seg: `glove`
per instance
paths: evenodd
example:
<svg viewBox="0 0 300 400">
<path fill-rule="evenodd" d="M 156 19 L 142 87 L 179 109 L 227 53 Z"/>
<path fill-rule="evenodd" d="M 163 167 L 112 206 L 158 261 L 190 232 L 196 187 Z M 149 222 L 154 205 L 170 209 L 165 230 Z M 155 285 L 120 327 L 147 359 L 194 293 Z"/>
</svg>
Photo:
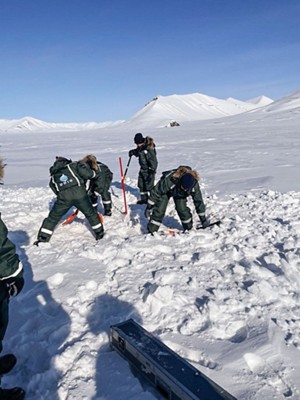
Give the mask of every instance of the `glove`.
<svg viewBox="0 0 300 400">
<path fill-rule="evenodd" d="M 145 217 L 149 220 L 151 216 L 152 212 L 152 208 L 147 206 L 144 212 Z"/>
<path fill-rule="evenodd" d="M 208 227 L 209 225 L 209 221 L 205 218 L 207 217 L 204 216 L 200 217 L 200 219 L 202 226 L 204 229 Z"/>
<path fill-rule="evenodd" d="M 21 291 L 23 289 L 24 283 L 24 278 L 22 277 L 18 278 L 15 278 L 15 280 L 9 283 L 7 283 L 7 286 L 9 295 L 13 297 L 18 295 Z"/>
<path fill-rule="evenodd" d="M 128 154 L 129 154 L 129 157 L 136 156 L 137 156 L 137 149 L 134 149 L 130 150 Z"/>
</svg>

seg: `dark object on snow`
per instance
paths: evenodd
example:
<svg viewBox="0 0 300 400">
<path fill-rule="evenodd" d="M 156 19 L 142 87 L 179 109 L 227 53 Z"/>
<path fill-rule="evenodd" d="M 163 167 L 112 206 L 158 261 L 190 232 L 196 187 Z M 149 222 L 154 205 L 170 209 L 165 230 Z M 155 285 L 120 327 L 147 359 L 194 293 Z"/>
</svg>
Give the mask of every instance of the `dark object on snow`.
<svg viewBox="0 0 300 400">
<path fill-rule="evenodd" d="M 174 127 L 179 126 L 181 125 L 176 121 L 171 121 L 170 123 L 170 127 Z"/>
<path fill-rule="evenodd" d="M 219 219 L 218 221 L 212 222 L 205 226 L 206 225 L 201 225 L 197 226 L 196 230 L 197 228 L 197 230 L 201 229 L 205 229 L 211 227 L 215 225 L 220 226 L 221 222 Z"/>
<path fill-rule="evenodd" d="M 16 388 L 6 389 L 4 389 L 0 388 L 0 399 L 3 400 L 23 400 L 25 397 L 25 392 L 22 388 L 18 387 L 14 387 Z"/>
<path fill-rule="evenodd" d="M 8 373 L 13 369 L 16 364 L 17 360 L 15 356 L 12 354 L 7 354 L 5 355 L 0 357 L 0 375 L 3 375 Z"/>
<path fill-rule="evenodd" d="M 172 400 L 236 400 L 234 397 L 186 361 L 148 332 L 133 320 L 129 319 L 121 323 L 111 326 L 110 337 L 111 346 L 123 357 L 167 399 Z"/>
</svg>

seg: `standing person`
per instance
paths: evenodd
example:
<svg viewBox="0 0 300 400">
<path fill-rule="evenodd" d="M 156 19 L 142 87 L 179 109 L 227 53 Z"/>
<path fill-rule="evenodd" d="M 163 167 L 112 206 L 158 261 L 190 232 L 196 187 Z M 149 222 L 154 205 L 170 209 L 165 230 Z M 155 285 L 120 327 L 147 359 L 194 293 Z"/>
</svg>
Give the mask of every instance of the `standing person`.
<svg viewBox="0 0 300 400">
<path fill-rule="evenodd" d="M 204 228 L 208 226 L 208 222 L 205 216 L 205 206 L 203 200 L 202 195 L 198 181 L 199 180 L 198 173 L 187 166 L 181 166 L 176 169 L 170 171 L 164 172 L 161 178 L 151 191 L 148 201 L 147 207 L 145 211 L 145 215 L 149 220 L 147 227 L 149 233 L 153 233 L 157 231 L 164 217 L 168 203 L 170 198 L 173 197 L 175 203 L 175 207 L 182 224 L 183 230 L 190 230 L 193 225 L 191 210 L 187 205 L 187 199 L 190 195 L 193 200 L 195 207 L 197 213 Z"/>
<path fill-rule="evenodd" d="M 137 201 L 137 204 L 147 204 L 148 196 L 154 185 L 155 178 L 155 174 L 157 169 L 158 163 L 156 153 L 155 144 L 152 138 L 147 136 L 145 139 L 141 133 L 137 133 L 134 138 L 134 142 L 137 147 L 129 151 L 129 157 L 135 156 L 139 158 L 140 171 L 138 177 L 138 185 L 140 192 L 141 199 Z"/>
<path fill-rule="evenodd" d="M 8 230 L 1 218 L 1 212 L 0 214 L 0 353 L 2 350 L 2 342 L 4 338 L 8 323 L 10 297 L 18 295 L 22 289 L 24 284 L 23 273 L 23 268 L 16 251 L 15 245 L 8 239 Z M 21 388 L 17 387 L 9 389 L 4 389 L 0 386 L 0 400 L 21 400 L 25 398 L 25 391 Z M 0 357 L 0 382 L 1 380 L 1 375 L 10 372 L 17 362 L 16 357 L 12 354 L 7 354 Z M 1 159 L 0 161 L 0 180 L 2 180 L 4 173 L 4 165 Z"/>
<path fill-rule="evenodd" d="M 37 245 L 41 242 L 48 242 L 50 239 L 56 226 L 64 214 L 73 206 L 83 213 L 90 223 L 95 235 L 96 240 L 102 239 L 104 235 L 104 229 L 97 212 L 93 207 L 86 191 L 85 182 L 89 179 L 95 178 L 97 174 L 92 168 L 82 161 L 74 162 L 63 157 L 56 157 L 56 160 L 50 170 L 51 179 L 49 185 L 57 197 L 56 201 L 47 218 L 43 222 L 38 234 L 37 241 L 33 244 Z"/>
<path fill-rule="evenodd" d="M 108 166 L 98 161 L 94 155 L 86 155 L 81 161 L 88 164 L 93 170 L 97 172 L 95 178 L 90 179 L 88 189 L 88 193 L 92 203 L 93 207 L 97 210 L 98 202 L 98 195 L 101 195 L 102 202 L 104 209 L 104 216 L 112 216 L 112 204 L 111 195 L 109 191 L 113 177 L 113 173 L 111 171 Z"/>
</svg>

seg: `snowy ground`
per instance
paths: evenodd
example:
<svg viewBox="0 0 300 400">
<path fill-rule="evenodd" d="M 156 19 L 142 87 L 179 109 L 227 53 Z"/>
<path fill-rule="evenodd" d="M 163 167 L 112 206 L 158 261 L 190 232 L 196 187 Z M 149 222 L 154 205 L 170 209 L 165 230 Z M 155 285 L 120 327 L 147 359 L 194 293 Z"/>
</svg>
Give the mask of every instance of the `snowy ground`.
<svg viewBox="0 0 300 400">
<path fill-rule="evenodd" d="M 26 389 L 30 400 L 74 399 L 141 400 L 160 399 L 156 393 L 132 374 L 126 362 L 110 349 L 108 340 L 109 326 L 132 317 L 178 353 L 240 400 L 300 399 L 300 393 L 300 277 L 300 234 L 299 131 L 300 116 L 287 113 L 276 119 L 267 115 L 260 118 L 237 116 L 222 120 L 187 124 L 183 127 L 143 132 L 154 137 L 158 147 L 159 172 L 183 164 L 199 169 L 201 184 L 210 219 L 222 218 L 222 225 L 205 231 L 194 230 L 185 235 L 147 236 L 143 207 L 135 204 L 138 197 L 136 186 L 137 160 L 132 161 L 126 182 L 129 213 L 126 217 L 121 212 L 123 206 L 119 180 L 117 157 L 122 155 L 124 164 L 136 130 L 131 127 L 75 134 L 1 134 L 1 154 L 8 163 L 4 187 L 0 190 L 1 214 L 10 231 L 10 237 L 16 244 L 25 269 L 26 285 L 22 294 L 11 302 L 11 320 L 3 351 L 14 351 L 19 361 L 15 371 L 3 379 L 3 386 L 20 385 Z M 50 243 L 32 247 L 41 223 L 53 201 L 53 196 L 48 186 L 48 169 L 56 154 L 77 159 L 92 151 L 115 171 L 112 189 L 114 205 L 113 217 L 105 217 L 106 236 L 97 245 L 82 215 L 69 226 L 59 225 Z M 174 228 L 181 228 L 171 202 L 164 225 Z"/>
</svg>

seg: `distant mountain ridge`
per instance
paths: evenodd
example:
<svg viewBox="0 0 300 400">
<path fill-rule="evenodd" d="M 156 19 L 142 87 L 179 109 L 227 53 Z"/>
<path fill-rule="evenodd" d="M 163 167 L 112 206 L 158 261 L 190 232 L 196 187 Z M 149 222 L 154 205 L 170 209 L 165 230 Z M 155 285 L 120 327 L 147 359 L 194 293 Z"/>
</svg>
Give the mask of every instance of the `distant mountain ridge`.
<svg viewBox="0 0 300 400">
<path fill-rule="evenodd" d="M 105 127 L 114 126 L 124 122 L 123 120 L 119 121 L 98 122 L 74 123 L 53 123 L 47 122 L 28 116 L 18 119 L 8 120 L 4 119 L 0 119 L 0 132 L 6 132 L 39 131 L 47 131 L 51 130 L 60 131 L 75 131 L 96 129 Z"/>
<path fill-rule="evenodd" d="M 292 111 L 300 112 L 300 89 L 291 94 L 275 101 L 265 96 L 261 96 L 245 101 L 238 100 L 231 97 L 226 99 L 220 99 L 199 93 L 181 95 L 157 96 L 150 101 L 140 110 L 127 120 L 102 122 L 70 123 L 51 123 L 36 119 L 30 116 L 14 120 L 10 120 L 0 119 L 0 132 L 52 131 L 75 131 L 97 129 L 117 126 L 121 124 L 129 125 L 133 125 L 142 129 L 146 127 L 164 127 L 176 125 L 180 125 L 182 122 L 213 119 L 245 113 Z"/>
<path fill-rule="evenodd" d="M 273 103 L 273 100 L 268 97 L 262 95 L 262 96 L 257 97 L 252 99 L 250 99 L 245 102 L 250 103 L 251 103 L 260 107 L 269 105 L 269 104 Z"/>
</svg>

